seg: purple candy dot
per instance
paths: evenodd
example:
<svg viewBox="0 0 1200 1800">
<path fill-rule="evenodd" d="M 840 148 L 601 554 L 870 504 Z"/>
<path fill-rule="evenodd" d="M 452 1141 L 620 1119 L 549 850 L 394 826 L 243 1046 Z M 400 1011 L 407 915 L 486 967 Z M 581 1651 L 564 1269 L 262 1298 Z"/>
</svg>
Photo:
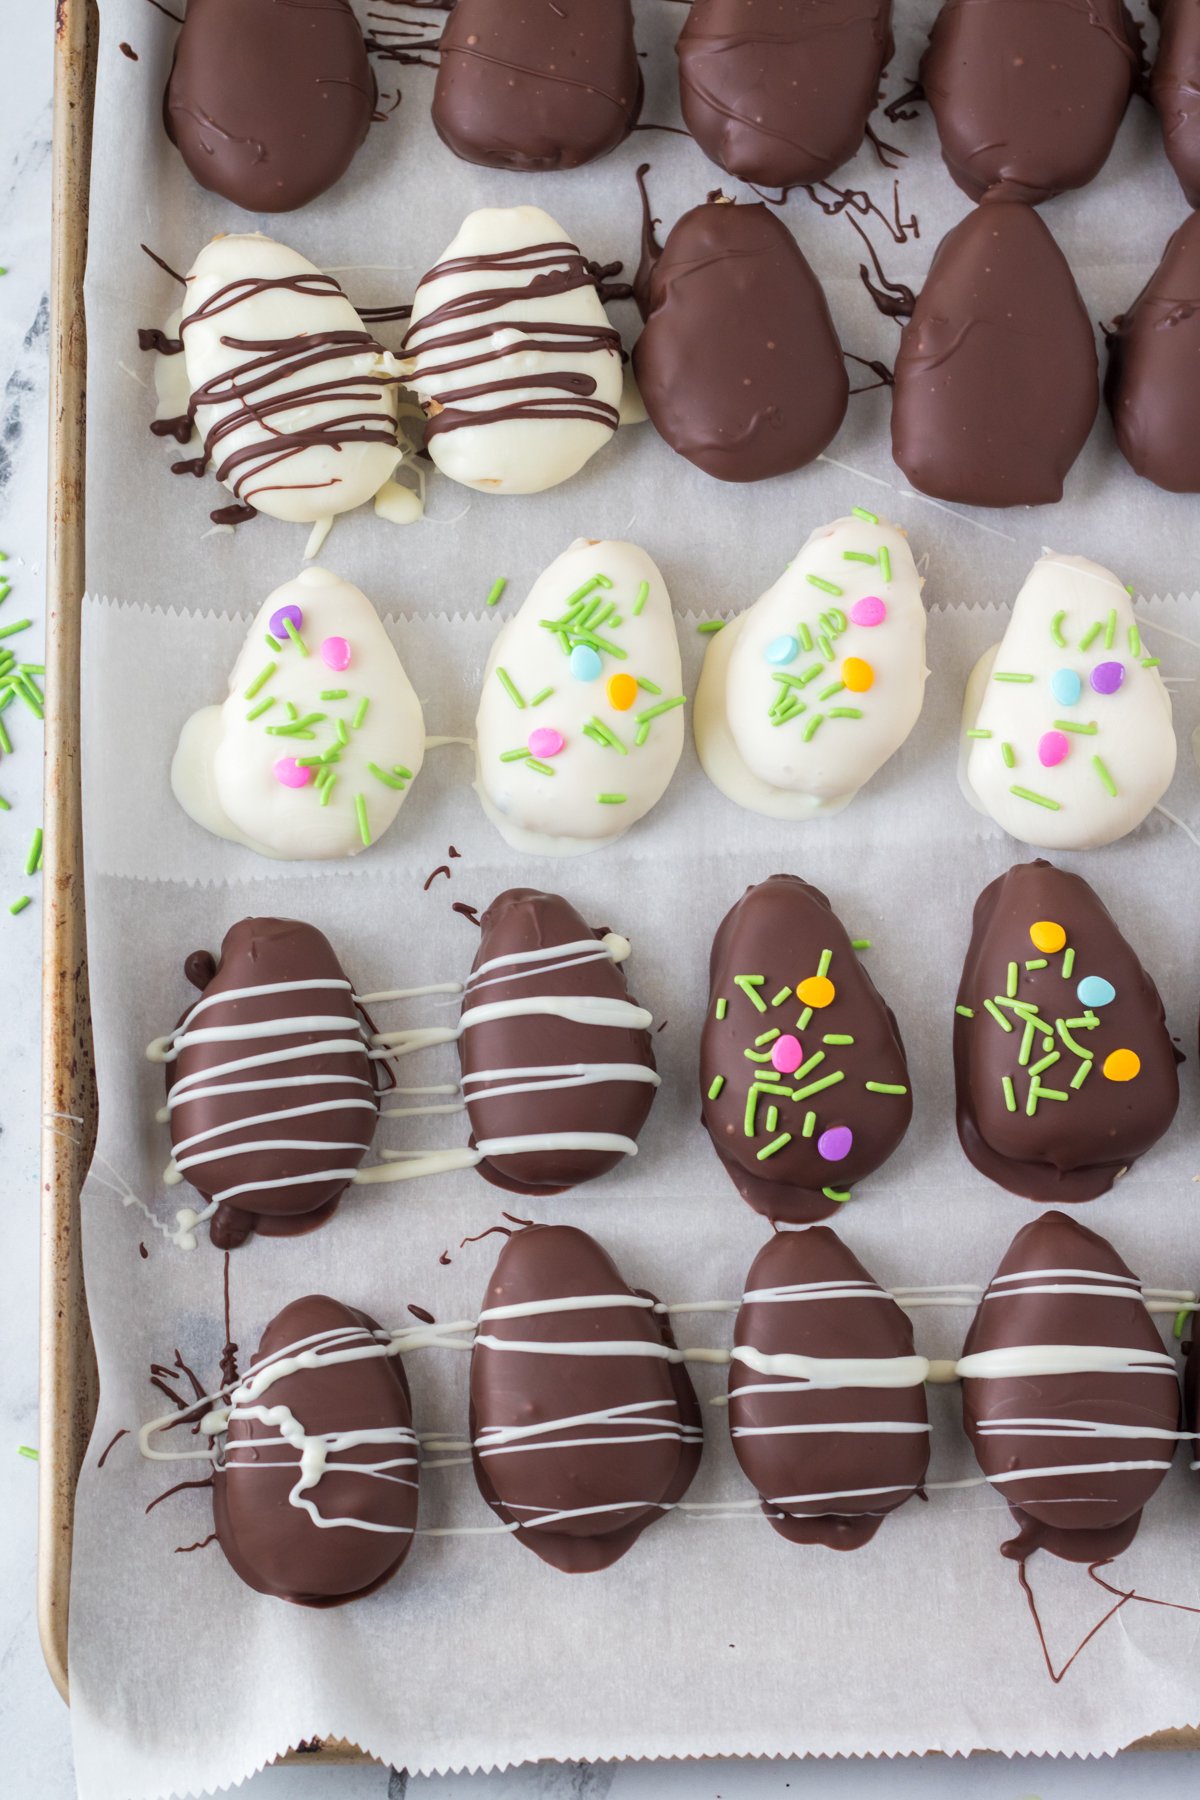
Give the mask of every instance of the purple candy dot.
<svg viewBox="0 0 1200 1800">
<path fill-rule="evenodd" d="M 539 760 L 554 758 L 564 750 L 565 740 L 561 732 L 553 728 L 539 727 L 532 731 L 527 740 L 527 746 L 532 755 Z"/>
<path fill-rule="evenodd" d="M 300 765 L 294 757 L 282 757 L 275 762 L 273 771 L 277 780 L 286 787 L 296 789 L 302 788 L 309 784 L 313 778 L 311 769 Z"/>
<path fill-rule="evenodd" d="M 866 596 L 855 602 L 850 610 L 850 618 L 853 623 L 867 627 L 875 627 L 883 624 L 887 616 L 887 606 L 882 598 L 875 596 Z"/>
<path fill-rule="evenodd" d="M 271 634 L 282 641 L 287 637 L 287 622 L 290 621 L 295 630 L 299 631 L 303 628 L 304 618 L 302 610 L 298 605 L 288 604 L 275 611 L 270 618 L 269 626 Z"/>
<path fill-rule="evenodd" d="M 824 1160 L 834 1162 L 843 1160 L 850 1152 L 853 1142 L 853 1134 L 850 1128 L 845 1126 L 837 1126 L 824 1131 L 817 1140 L 818 1153 Z"/>
<path fill-rule="evenodd" d="M 1044 733 L 1040 738 L 1038 744 L 1038 759 L 1045 768 L 1054 767 L 1063 762 L 1069 753 L 1070 743 L 1066 734 L 1060 731 L 1054 730 Z"/>
<path fill-rule="evenodd" d="M 1120 661 L 1107 661 L 1097 665 L 1091 673 L 1090 684 L 1095 692 L 1102 695 L 1111 695 L 1117 692 L 1125 679 L 1125 667 Z"/>
<path fill-rule="evenodd" d="M 803 1060 L 803 1052 L 800 1040 L 792 1034 L 783 1034 L 773 1043 L 771 1051 L 771 1062 L 776 1071 L 783 1074 L 791 1075 L 799 1068 Z"/>
</svg>

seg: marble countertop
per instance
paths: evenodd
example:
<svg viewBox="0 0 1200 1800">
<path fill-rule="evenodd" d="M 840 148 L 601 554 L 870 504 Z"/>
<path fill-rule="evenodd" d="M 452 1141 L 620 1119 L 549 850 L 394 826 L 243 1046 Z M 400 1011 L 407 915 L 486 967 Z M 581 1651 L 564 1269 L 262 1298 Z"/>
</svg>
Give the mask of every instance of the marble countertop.
<svg viewBox="0 0 1200 1800">
<path fill-rule="evenodd" d="M 3 1267 L 0 1276 L 0 1513 L 7 1525 L 0 1539 L 0 1763 L 5 1791 L 20 1799 L 65 1800 L 74 1793 L 69 1718 L 42 1665 L 35 1621 L 36 1465 L 17 1450 L 37 1443 L 38 1062 L 39 886 L 23 874 L 30 837 L 40 818 L 40 739 L 33 719 L 21 716 L 14 727 L 14 756 L 0 759 L 0 793 L 12 809 L 0 814 L 0 1016 L 6 1021 L 0 1054 L 0 1194 L 4 1196 Z M 396 1800 L 410 1790 L 424 1800 L 714 1800 L 773 1800 L 792 1792 L 823 1800 L 948 1800 L 968 1793 L 983 1800 L 1095 1800 L 1113 1796 L 1159 1800 L 1200 1775 L 1200 1756 L 1141 1754 L 1103 1762 L 914 1760 L 885 1763 L 804 1763 L 537 1767 L 496 1775 L 409 1781 L 405 1773 L 378 1769 L 325 1770 L 318 1784 L 322 1800 Z M 47 453 L 46 366 L 48 315 L 52 8 L 35 0 L 7 0 L 0 25 L 6 97 L 0 116 L 0 385 L 0 543 L 12 589 L 4 623 L 27 617 L 34 622 L 21 647 L 40 645 Z M 315 1800 L 319 1778 L 309 1769 L 269 1770 L 242 1789 L 263 1800 Z M 35 904 L 14 918 L 9 905 L 27 892 Z"/>
</svg>

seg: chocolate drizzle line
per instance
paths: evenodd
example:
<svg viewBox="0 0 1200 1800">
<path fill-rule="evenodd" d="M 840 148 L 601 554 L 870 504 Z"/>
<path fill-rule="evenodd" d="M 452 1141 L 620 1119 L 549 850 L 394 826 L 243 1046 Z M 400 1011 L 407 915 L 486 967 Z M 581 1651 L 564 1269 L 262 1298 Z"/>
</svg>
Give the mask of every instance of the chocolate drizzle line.
<svg viewBox="0 0 1200 1800">
<path fill-rule="evenodd" d="M 218 1534 L 214 1531 L 202 1539 L 189 1545 L 177 1546 L 174 1553 L 179 1554 L 189 1553 L 194 1551 L 201 1550 L 217 1540 Z"/>
<path fill-rule="evenodd" d="M 102 1469 L 111 1451 L 122 1438 L 129 1434 L 128 1428 L 121 1428 L 116 1433 L 99 1457 L 96 1465 L 97 1469 Z"/>
<path fill-rule="evenodd" d="M 893 124 L 909 121 L 919 117 L 916 107 L 925 100 L 925 91 L 920 81 L 914 80 L 905 91 L 883 107 L 883 115 Z"/>
<path fill-rule="evenodd" d="M 1095 1571 L 1110 1566 L 1112 1559 L 1107 1558 L 1089 1565 L 1087 1576 L 1107 1593 L 1118 1597 L 1115 1602 L 1086 1633 L 1059 1669 L 1055 1670 L 1037 1605 L 1028 1577 L 1026 1561 L 1023 1557 L 1018 1563 L 1018 1578 L 1034 1624 L 1045 1665 L 1052 1683 L 1059 1685 L 1081 1653 L 1111 1619 L 1130 1601 L 1193 1613 L 1200 1613 L 1200 1607 L 1140 1595 L 1134 1590 L 1119 1589 L 1106 1581 Z"/>
<path fill-rule="evenodd" d="M 643 163 L 636 168 L 635 176 L 640 196 L 642 218 L 639 261 L 632 285 L 634 297 L 643 320 L 647 317 L 649 309 L 649 285 L 652 272 L 662 253 L 662 245 L 656 236 L 655 227 L 661 222 L 652 215 L 646 179 L 651 167 L 650 163 Z"/>
</svg>

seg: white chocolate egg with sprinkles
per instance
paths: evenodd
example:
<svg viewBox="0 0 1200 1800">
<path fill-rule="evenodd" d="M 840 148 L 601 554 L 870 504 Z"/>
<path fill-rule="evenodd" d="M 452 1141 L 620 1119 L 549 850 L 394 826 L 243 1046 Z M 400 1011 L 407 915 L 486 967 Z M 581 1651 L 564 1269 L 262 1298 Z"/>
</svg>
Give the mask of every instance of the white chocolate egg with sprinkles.
<svg viewBox="0 0 1200 1800">
<path fill-rule="evenodd" d="M 512 848 L 536 854 L 565 855 L 593 849 L 622 835 L 660 800 L 679 762 L 684 742 L 684 708 L 680 651 L 668 590 L 657 567 L 643 549 L 625 542 L 578 539 L 541 574 L 518 612 L 501 628 L 486 666 L 477 717 L 477 787 L 485 810 Z"/>
<path fill-rule="evenodd" d="M 1014 603 L 1011 620 L 1000 643 L 985 653 L 971 673 L 964 702 L 959 780 L 968 799 L 1014 837 L 1033 846 L 1060 849 L 1098 848 L 1133 831 L 1158 803 L 1174 776 L 1177 750 L 1170 697 L 1151 649 L 1143 642 L 1129 592 L 1112 572 L 1083 557 L 1047 552 L 1037 561 Z"/>
<path fill-rule="evenodd" d="M 260 608 L 229 678 L 229 698 L 192 715 L 183 728 L 171 769 L 172 788 L 184 811 L 210 832 L 278 860 L 327 859 L 357 855 L 389 829 L 423 763 L 426 732 L 419 700 L 373 605 L 358 588 L 319 567 L 306 567 L 297 578 L 276 589 Z"/>
<path fill-rule="evenodd" d="M 926 617 L 920 578 L 904 531 L 863 509 L 814 531 L 775 585 L 710 640 L 696 699 L 694 728 L 700 760 L 709 778 L 722 793 L 744 809 L 777 819 L 800 820 L 838 812 L 902 745 L 916 724 L 924 698 Z"/>
</svg>

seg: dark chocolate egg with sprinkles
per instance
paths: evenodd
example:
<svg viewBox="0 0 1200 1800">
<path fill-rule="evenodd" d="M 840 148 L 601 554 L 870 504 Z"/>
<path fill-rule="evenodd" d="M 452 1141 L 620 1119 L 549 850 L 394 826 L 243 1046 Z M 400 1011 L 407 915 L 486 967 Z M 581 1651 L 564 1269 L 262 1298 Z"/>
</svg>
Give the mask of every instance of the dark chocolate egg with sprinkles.
<svg viewBox="0 0 1200 1800">
<path fill-rule="evenodd" d="M 650 1033 L 652 1016 L 629 995 L 622 966 L 630 948 L 628 940 L 613 932 L 591 928 L 566 898 L 520 887 L 500 894 L 482 914 L 480 944 L 463 995 L 459 1042 L 463 1090 L 479 1172 L 496 1185 L 516 1193 L 550 1196 L 606 1173 L 637 1152 L 637 1140 L 659 1086 Z"/>
<path fill-rule="evenodd" d="M 574 1227 L 533 1225 L 513 1233 L 502 1251 L 484 1298 L 471 1357 L 470 1434 L 479 1492 L 520 1543 L 562 1572 L 581 1573 L 607 1568 L 630 1549 L 644 1530 L 682 1500 L 696 1472 L 703 1446 L 699 1405 L 663 1309 L 647 1291 L 630 1288 L 600 1244 Z"/>
<path fill-rule="evenodd" d="M 149 1047 L 148 1056 L 165 1064 L 172 1157 L 168 1179 L 185 1179 L 203 1196 L 212 1242 L 223 1250 L 238 1246 L 252 1232 L 287 1236 L 313 1229 L 330 1217 L 370 1146 L 378 1111 L 377 1091 L 367 1041 L 350 983 L 325 935 L 307 923 L 251 917 L 227 931 L 215 971 L 172 1032 Z M 197 976 L 208 972 L 208 963 L 192 955 L 187 964 Z"/>
<path fill-rule="evenodd" d="M 943 0 L 920 66 L 920 80 L 935 120 L 945 163 L 955 182 L 975 201 L 987 190 L 1035 204 L 1092 181 L 1106 160 L 1142 67 L 1140 33 L 1120 0 Z"/>
<path fill-rule="evenodd" d="M 733 175 L 760 186 L 785 188 L 823 181 L 859 150 L 891 49 L 891 0 L 692 0 L 677 45 L 681 105 L 685 124 L 707 156 Z"/>
<path fill-rule="evenodd" d="M 417 1517 L 419 1457 L 406 1375 L 392 1338 L 366 1314 L 323 1295 L 310 1295 L 283 1308 L 265 1329 L 253 1364 L 229 1392 L 226 1427 L 213 1484 L 214 1523 L 221 1550 L 242 1581 L 259 1592 L 311 1607 L 333 1606 L 375 1591 L 394 1575 L 411 1550 Z"/>
<path fill-rule="evenodd" d="M 576 168 L 610 152 L 631 133 L 642 104 L 643 82 L 634 42 L 631 0 L 572 0 L 514 5 L 511 0 L 455 0 L 439 40 L 439 66 L 432 105 L 432 122 L 443 141 L 462 160 L 495 168 L 525 172 Z"/>
<path fill-rule="evenodd" d="M 915 1352 L 912 1327 L 905 1313 L 829 1227 L 817 1226 L 801 1232 L 779 1232 L 766 1243 L 751 1266 L 736 1321 L 729 1384 L 729 1421 L 733 1447 L 743 1472 L 760 1494 L 763 1512 L 778 1533 L 792 1542 L 850 1551 L 870 1541 L 885 1517 L 921 1489 L 929 1458 L 929 1425 L 925 1389 L 930 1364 Z"/>
<path fill-rule="evenodd" d="M 1160 25 L 1159 45 L 1149 83 L 1149 95 L 1160 117 L 1164 149 L 1190 206 L 1200 206 L 1200 7 L 1192 0 L 1154 0 L 1154 11 L 1158 14 Z"/>
<path fill-rule="evenodd" d="M 634 370 L 650 420 L 669 446 L 712 477 L 731 482 L 758 481 L 804 467 L 824 450 L 843 423 L 849 386 L 842 353 L 823 289 L 786 225 L 764 204 L 737 205 L 718 199 L 686 212 L 672 229 L 648 279 L 646 323 L 633 351 Z"/>
<path fill-rule="evenodd" d="M 701 1116 L 718 1156 L 743 1199 L 774 1222 L 801 1224 L 827 1217 L 851 1197 L 852 1186 L 885 1163 L 905 1134 L 913 1112 L 908 1071 L 897 1022 L 860 960 L 856 948 L 823 893 L 793 875 L 776 875 L 750 888 L 724 918 L 712 945 L 710 991 L 700 1050 Z"/>
<path fill-rule="evenodd" d="M 958 1362 L 965 1428 L 983 1474 L 1007 1502 L 1020 1534 L 1003 1547 L 1004 1554 L 1022 1563 L 1038 1548 L 1072 1562 L 1097 1563 L 1122 1553 L 1136 1534 L 1142 1510 L 1167 1474 L 1180 1433 L 1179 1387 L 1174 1363 L 1145 1304 L 1140 1283 L 1108 1241 L 1061 1212 L 1050 1211 L 1018 1231 L 982 1298 Z"/>
<path fill-rule="evenodd" d="M 909 323 L 904 327 L 895 367 L 892 419 L 892 453 L 902 471 L 922 493 L 950 502 L 991 507 L 1046 504 L 1061 500 L 1064 480 L 1088 436 L 1099 405 L 1098 365 L 1092 324 L 1061 250 L 1034 208 L 1017 202 L 987 199 L 949 231 L 939 245 Z"/>
<path fill-rule="evenodd" d="M 166 130 L 198 183 L 248 211 L 272 213 L 295 210 L 318 197 L 342 178 L 367 134 L 378 95 L 361 28 L 349 0 L 188 0 L 164 97 L 163 114 Z"/>
<path fill-rule="evenodd" d="M 979 1171 L 1011 1192 L 1038 1202 L 1075 1203 L 1098 1198 L 1167 1132 L 1179 1101 L 1178 1062 L 1155 983 L 1094 890 L 1080 877 L 1040 860 L 1015 866 L 983 890 L 977 902 L 953 1020 L 958 1132 L 964 1152 Z"/>
<path fill-rule="evenodd" d="M 1200 214 L 1191 212 L 1169 241 L 1157 269 L 1108 338 L 1110 356 L 1104 392 L 1120 450 L 1135 471 L 1170 492 L 1200 493 L 1200 260 Z M 1200 22 L 1200 5 L 1194 9 Z"/>
</svg>

